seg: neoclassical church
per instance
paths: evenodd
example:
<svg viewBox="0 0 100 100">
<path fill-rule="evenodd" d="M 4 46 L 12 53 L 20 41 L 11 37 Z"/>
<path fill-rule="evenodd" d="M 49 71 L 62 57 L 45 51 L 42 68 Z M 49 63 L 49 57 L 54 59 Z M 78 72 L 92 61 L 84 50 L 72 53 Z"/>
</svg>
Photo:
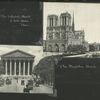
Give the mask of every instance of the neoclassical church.
<svg viewBox="0 0 100 100">
<path fill-rule="evenodd" d="M 32 76 L 32 71 L 34 63 L 34 58 L 35 56 L 20 50 L 16 50 L 9 52 L 5 54 L 1 55 L 1 60 L 2 66 L 4 70 L 4 72 L 3 77 L 4 75 L 6 79 L 8 77 L 14 79 L 12 78 L 16 78 L 18 79 L 18 83 L 21 84 L 22 82 L 26 84 L 27 83 L 27 79 L 28 81 Z"/>
<path fill-rule="evenodd" d="M 44 40 L 43 47 L 44 51 L 47 52 L 63 52 L 67 51 L 68 44 L 69 45 L 82 45 L 86 46 L 85 37 L 84 37 L 85 35 L 84 30 L 75 30 L 74 20 L 74 16 L 73 14 L 73 19 L 70 13 L 66 12 L 65 13 L 61 13 L 60 16 L 54 15 L 48 15 L 47 18 L 46 36 L 46 40 Z"/>
</svg>

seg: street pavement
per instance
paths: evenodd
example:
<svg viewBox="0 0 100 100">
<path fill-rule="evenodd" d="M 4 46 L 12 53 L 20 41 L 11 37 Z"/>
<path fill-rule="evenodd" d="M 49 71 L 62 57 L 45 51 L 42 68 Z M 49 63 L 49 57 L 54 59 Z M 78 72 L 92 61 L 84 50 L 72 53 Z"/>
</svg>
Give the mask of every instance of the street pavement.
<svg viewBox="0 0 100 100">
<path fill-rule="evenodd" d="M 53 89 L 50 87 L 42 85 L 38 86 L 40 87 L 34 87 L 33 90 L 30 91 L 30 93 L 45 93 L 52 94 L 53 93 Z"/>
<path fill-rule="evenodd" d="M 23 93 L 23 90 L 24 86 L 22 86 L 16 82 L 14 82 L 10 85 L 6 85 L 6 83 L 4 86 L 0 87 L 0 92 L 5 93 L 3 92 L 8 93 Z M 40 87 L 33 87 L 33 90 L 30 91 L 30 93 L 45 93 L 52 94 L 53 93 L 53 89 L 50 87 L 42 85 L 38 86 Z"/>
</svg>

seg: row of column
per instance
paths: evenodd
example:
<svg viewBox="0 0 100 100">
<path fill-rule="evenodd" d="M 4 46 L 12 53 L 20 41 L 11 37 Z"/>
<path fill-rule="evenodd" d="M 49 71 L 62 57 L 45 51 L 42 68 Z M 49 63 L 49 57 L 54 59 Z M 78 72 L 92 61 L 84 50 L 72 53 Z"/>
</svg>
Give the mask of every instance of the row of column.
<svg viewBox="0 0 100 100">
<path fill-rule="evenodd" d="M 14 66 L 12 66 L 12 61 L 10 61 L 10 75 L 12 75 L 12 67 L 14 67 L 14 75 L 17 75 L 16 73 L 16 69 L 17 65 L 16 67 L 17 64 L 15 60 L 14 62 Z M 8 75 L 8 65 L 6 60 L 5 63 L 5 74 Z M 18 68 L 19 66 L 18 70 L 19 69 L 18 73 L 19 71 L 18 75 L 22 75 L 21 74 L 21 62 L 20 60 L 18 66 L 19 64 Z M 30 75 L 30 61 L 28 61 L 28 66 L 27 75 Z M 23 75 L 25 75 L 25 68 L 26 70 L 25 66 L 26 68 L 25 62 L 24 60 L 23 64 L 23 68 L 22 66 L 23 70 Z"/>
<path fill-rule="evenodd" d="M 63 39 L 67 37 L 67 36 L 65 35 L 69 33 L 65 33 L 55 32 L 56 33 L 51 32 L 49 34 L 48 32 L 47 39 Z"/>
<path fill-rule="evenodd" d="M 71 26 L 71 17 L 64 15 L 66 16 L 60 16 L 60 17 L 59 21 L 57 16 L 52 16 L 47 18 L 47 25 L 48 27 L 52 27 L 55 26 L 53 27 L 57 26 L 60 21 L 60 25 L 67 25 Z"/>
<path fill-rule="evenodd" d="M 67 16 L 61 16 L 60 19 L 60 25 L 67 25 L 71 26 L 71 19 Z"/>
<path fill-rule="evenodd" d="M 58 21 L 57 17 L 52 17 L 47 19 L 47 23 L 48 27 L 53 27 L 57 26 Z"/>
<path fill-rule="evenodd" d="M 56 52 L 61 51 L 63 52 L 66 51 L 66 47 L 65 44 L 59 45 L 55 44 L 57 45 L 48 45 L 48 50 L 49 52 L 56 51 Z M 55 47 L 55 48 L 54 49 L 54 47 Z"/>
</svg>

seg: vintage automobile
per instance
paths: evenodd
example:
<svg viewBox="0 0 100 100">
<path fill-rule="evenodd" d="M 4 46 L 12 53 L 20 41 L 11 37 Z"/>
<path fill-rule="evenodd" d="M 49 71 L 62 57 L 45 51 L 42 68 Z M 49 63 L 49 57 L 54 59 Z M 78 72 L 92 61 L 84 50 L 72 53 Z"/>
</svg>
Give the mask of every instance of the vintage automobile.
<svg viewBox="0 0 100 100">
<path fill-rule="evenodd" d="M 25 81 L 23 80 L 21 80 L 21 85 L 25 85 Z"/>
<path fill-rule="evenodd" d="M 3 86 L 4 84 L 4 79 L 0 79 L 0 86 Z"/>
<path fill-rule="evenodd" d="M 34 86 L 39 87 L 40 83 L 40 81 L 37 77 L 35 80 L 34 78 L 35 84 L 36 85 Z"/>
<path fill-rule="evenodd" d="M 33 80 L 28 80 L 27 86 L 28 84 L 28 89 L 31 90 L 33 89 Z"/>
<path fill-rule="evenodd" d="M 11 79 L 7 78 L 6 80 L 6 84 L 9 85 L 11 84 Z"/>
</svg>

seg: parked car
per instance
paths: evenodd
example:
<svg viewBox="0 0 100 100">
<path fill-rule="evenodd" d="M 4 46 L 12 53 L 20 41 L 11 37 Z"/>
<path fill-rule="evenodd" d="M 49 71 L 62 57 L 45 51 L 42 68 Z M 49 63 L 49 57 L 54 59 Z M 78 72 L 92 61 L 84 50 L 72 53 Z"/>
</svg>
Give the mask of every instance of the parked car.
<svg viewBox="0 0 100 100">
<path fill-rule="evenodd" d="M 21 85 L 25 85 L 25 81 L 23 80 L 21 80 Z"/>
<path fill-rule="evenodd" d="M 6 80 L 6 84 L 9 85 L 11 84 L 11 79 L 7 78 Z"/>
<path fill-rule="evenodd" d="M 28 84 L 26 85 L 28 85 L 28 89 L 31 90 L 33 89 L 33 80 L 28 80 Z"/>
<path fill-rule="evenodd" d="M 4 79 L 0 79 L 0 86 L 3 86 L 4 84 Z"/>
<path fill-rule="evenodd" d="M 39 87 L 40 83 L 40 80 L 38 78 L 35 82 L 35 86 L 38 87 Z"/>
</svg>

